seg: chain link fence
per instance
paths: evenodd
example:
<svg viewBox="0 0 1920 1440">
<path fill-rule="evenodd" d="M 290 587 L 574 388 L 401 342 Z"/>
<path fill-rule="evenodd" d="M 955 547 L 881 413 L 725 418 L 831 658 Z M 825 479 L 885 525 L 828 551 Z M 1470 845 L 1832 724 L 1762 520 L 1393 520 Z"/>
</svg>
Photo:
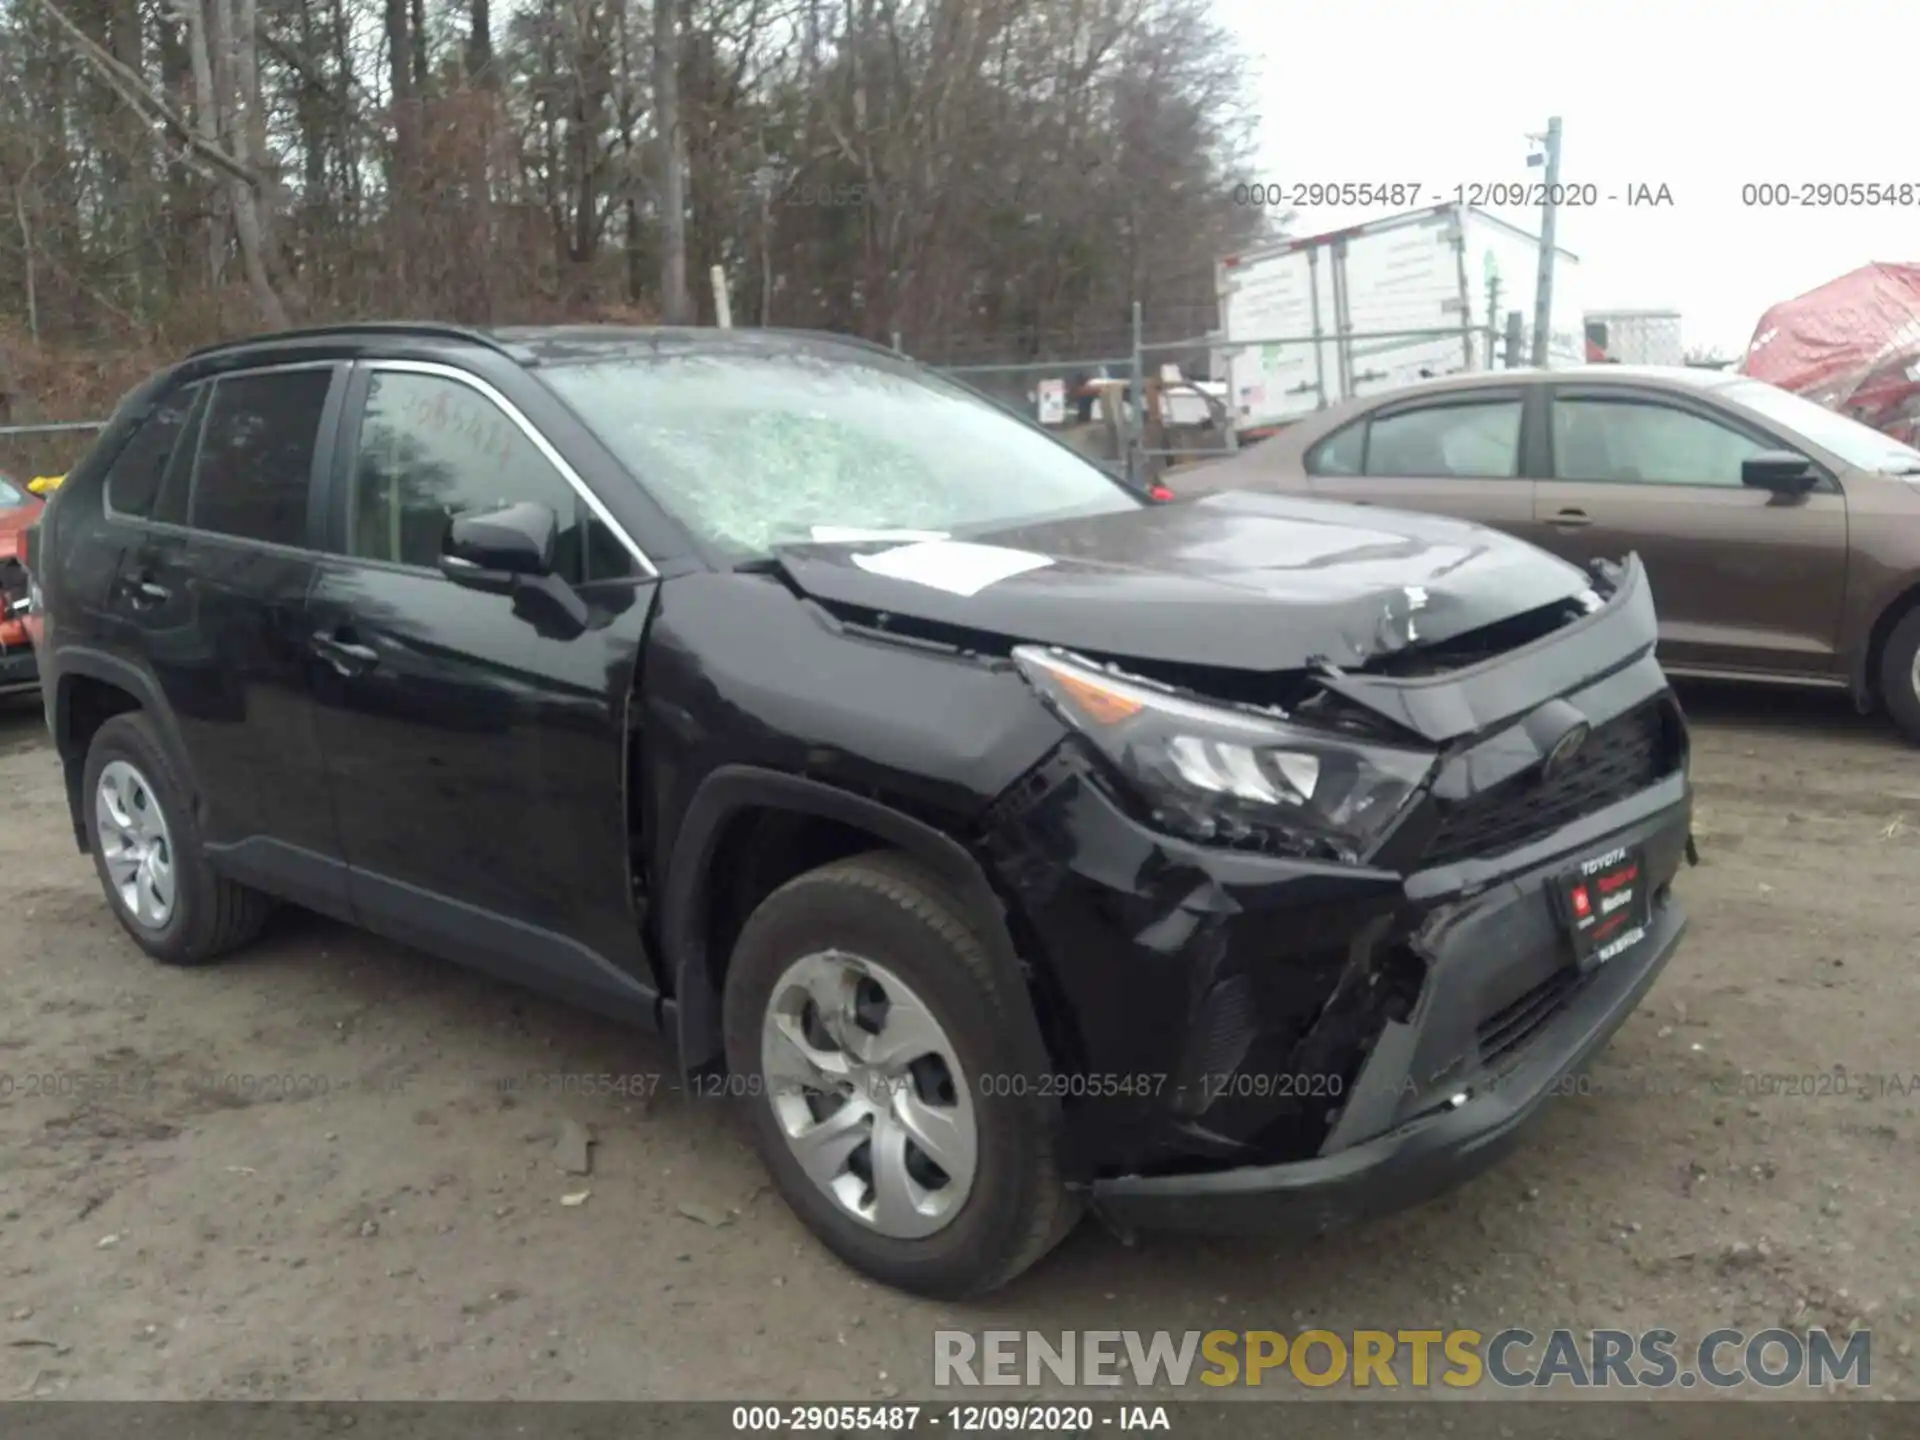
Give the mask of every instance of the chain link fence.
<svg viewBox="0 0 1920 1440">
<path fill-rule="evenodd" d="M 1137 484 L 1157 484 L 1173 468 L 1234 454 L 1242 444 L 1351 396 L 1374 395 L 1425 379 L 1524 364 L 1512 324 L 1504 332 L 1462 325 L 1408 330 L 1248 337 L 1227 341 L 1213 330 L 1180 338 L 1148 340 L 1139 305 L 1135 306 L 1131 336 L 1120 354 L 989 364 L 946 364 L 933 366 L 1042 424 L 1095 458 L 1121 469 Z"/>
<path fill-rule="evenodd" d="M 1213 332 L 1149 341 L 1141 306 L 1135 303 L 1127 335 L 1100 334 L 1098 347 L 1063 348 L 1057 358 L 973 360 L 962 351 L 925 364 L 1006 408 L 1042 424 L 1076 449 L 1143 486 L 1158 482 L 1170 468 L 1233 454 L 1242 442 L 1269 433 L 1275 415 L 1285 424 L 1352 395 L 1375 394 L 1429 377 L 1520 364 L 1511 325 L 1506 334 L 1457 326 L 1430 330 L 1240 338 L 1229 343 Z M 77 461 L 106 422 L 104 418 L 42 421 L 0 427 L 0 473 L 22 484 L 36 476 L 63 474 Z M 990 340 L 975 340 L 972 353 L 1007 353 Z M 1022 335 L 1020 348 L 1033 348 L 1038 337 Z M 896 334 L 895 351 L 911 353 Z"/>
<path fill-rule="evenodd" d="M 63 475 L 85 452 L 106 422 L 105 418 L 98 420 L 45 422 L 0 426 L 0 476 L 23 487 L 37 477 Z"/>
</svg>

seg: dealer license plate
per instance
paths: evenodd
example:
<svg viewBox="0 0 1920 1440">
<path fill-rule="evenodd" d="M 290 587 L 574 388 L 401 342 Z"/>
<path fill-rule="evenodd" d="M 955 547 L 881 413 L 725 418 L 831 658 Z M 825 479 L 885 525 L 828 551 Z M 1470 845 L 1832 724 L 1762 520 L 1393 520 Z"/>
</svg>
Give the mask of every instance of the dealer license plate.
<svg viewBox="0 0 1920 1440">
<path fill-rule="evenodd" d="M 1584 860 L 1560 876 L 1557 887 L 1558 909 L 1571 937 L 1575 961 L 1581 970 L 1590 970 L 1618 956 L 1644 937 L 1650 918 L 1650 899 L 1643 854 L 1638 847 L 1619 847 Z"/>
</svg>

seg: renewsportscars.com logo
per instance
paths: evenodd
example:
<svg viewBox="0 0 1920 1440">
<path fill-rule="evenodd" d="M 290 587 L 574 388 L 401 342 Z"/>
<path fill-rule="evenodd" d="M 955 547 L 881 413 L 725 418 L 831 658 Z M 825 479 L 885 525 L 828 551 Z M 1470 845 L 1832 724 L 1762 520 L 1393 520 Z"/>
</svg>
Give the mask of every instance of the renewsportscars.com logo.
<svg viewBox="0 0 1920 1440">
<path fill-rule="evenodd" d="M 935 1331 L 933 1378 L 936 1387 L 1027 1386 L 1251 1386 L 1295 1384 L 1319 1389 L 1344 1384 L 1353 1388 L 1576 1388 L 1640 1389 L 1689 1388 L 1869 1386 L 1871 1377 L 1871 1331 L 1851 1330 L 1838 1340 L 1823 1329 L 1715 1330 L 1686 1345 L 1673 1330 L 1555 1329 L 1542 1333 L 1512 1327 L 1489 1335 L 1466 1329 L 1307 1331 L 1129 1331 Z"/>
</svg>

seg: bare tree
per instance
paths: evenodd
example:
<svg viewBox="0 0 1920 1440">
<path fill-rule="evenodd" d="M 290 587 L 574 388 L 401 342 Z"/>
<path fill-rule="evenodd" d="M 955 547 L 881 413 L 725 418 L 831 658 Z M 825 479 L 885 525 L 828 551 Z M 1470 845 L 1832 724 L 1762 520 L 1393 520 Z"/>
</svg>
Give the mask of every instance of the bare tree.
<svg viewBox="0 0 1920 1440">
<path fill-rule="evenodd" d="M 1252 131 L 1239 61 L 1202 0 L 581 0 L 0 0 L 0 342 L 11 319 L 45 345 L 132 356 L 129 338 L 170 346 L 233 328 L 361 314 L 429 314 L 486 323 L 626 314 L 691 323 L 699 313 L 689 278 L 719 264 L 731 275 L 738 318 L 891 336 L 936 361 L 1126 353 L 1135 299 L 1160 339 L 1202 333 L 1213 323 L 1213 262 L 1251 237 L 1259 217 L 1230 203 Z"/>
</svg>

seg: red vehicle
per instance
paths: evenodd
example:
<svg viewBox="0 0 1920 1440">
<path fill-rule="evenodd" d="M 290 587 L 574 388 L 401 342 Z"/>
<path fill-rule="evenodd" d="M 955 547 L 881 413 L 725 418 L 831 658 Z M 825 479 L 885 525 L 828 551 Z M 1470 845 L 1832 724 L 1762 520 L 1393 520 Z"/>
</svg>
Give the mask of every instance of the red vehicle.
<svg viewBox="0 0 1920 1440">
<path fill-rule="evenodd" d="M 1920 440 L 1920 264 L 1872 263 L 1768 310 L 1759 322 L 1741 368 L 1744 373 L 1822 404 L 1911 446 Z"/>
<path fill-rule="evenodd" d="M 38 668 L 24 613 L 30 587 L 23 556 L 24 532 L 38 520 L 46 502 L 29 492 L 26 486 L 0 472 L 0 697 L 34 692 L 39 686 Z"/>
</svg>

